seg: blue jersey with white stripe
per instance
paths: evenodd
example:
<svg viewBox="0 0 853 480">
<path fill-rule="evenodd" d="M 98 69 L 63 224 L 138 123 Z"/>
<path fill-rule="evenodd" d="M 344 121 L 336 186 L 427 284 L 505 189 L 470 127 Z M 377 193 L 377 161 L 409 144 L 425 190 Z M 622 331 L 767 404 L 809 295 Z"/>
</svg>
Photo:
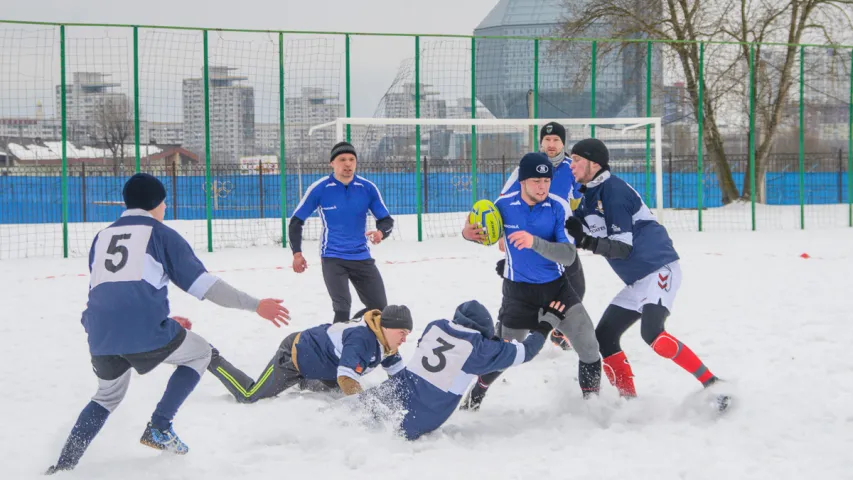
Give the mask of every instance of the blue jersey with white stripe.
<svg viewBox="0 0 853 480">
<path fill-rule="evenodd" d="M 362 320 L 320 325 L 301 332 L 296 348 L 296 363 L 301 374 L 308 379 L 333 380 L 342 375 L 358 381 L 359 377 L 368 373 L 380 365 L 392 376 L 404 368 L 401 357 L 398 352 L 383 359 L 383 348 L 375 333 Z"/>
<path fill-rule="evenodd" d="M 317 209 L 323 225 L 320 248 L 322 257 L 332 257 L 350 260 L 363 260 L 371 258 L 366 235 L 367 210 L 378 220 L 391 216 L 376 185 L 363 177 L 356 175 L 348 185 L 343 184 L 331 174 L 312 183 L 308 188 L 293 215 L 304 222 Z"/>
<path fill-rule="evenodd" d="M 633 246 L 632 250 L 627 259 L 607 259 L 614 271 L 625 284 L 629 285 L 670 263 L 676 261 L 679 257 L 665 228 L 657 222 L 656 218 L 644 203 L 640 195 L 627 182 L 605 170 L 586 186 L 582 201 L 575 214 L 584 221 L 587 233 L 595 237 L 616 240 Z"/>
<path fill-rule="evenodd" d="M 570 209 L 566 201 L 551 193 L 547 199 L 532 206 L 528 205 L 521 197 L 520 192 L 512 192 L 499 198 L 495 203 L 503 221 L 505 239 L 515 231 L 523 230 L 546 241 L 560 243 L 572 243 L 565 231 L 565 222 L 570 213 Z M 504 277 L 512 281 L 539 284 L 551 282 L 563 275 L 564 268 L 561 264 L 547 259 L 531 249 L 518 249 L 507 240 L 506 245 Z"/>
<path fill-rule="evenodd" d="M 436 320 L 427 325 L 414 354 L 404 370 L 380 387 L 396 406 L 405 412 L 400 428 L 408 439 L 414 439 L 439 427 L 452 415 L 468 387 L 480 375 L 508 368 L 530 360 L 540 351 L 545 341 L 541 334 L 533 333 L 522 343 L 514 341 L 508 342 L 487 338 L 478 331 L 447 320 Z"/>
<path fill-rule="evenodd" d="M 578 201 L 582 196 L 580 189 L 582 185 L 576 180 L 571 170 L 571 158 L 565 155 L 563 159 L 553 170 L 553 176 L 549 192 L 558 196 L 571 204 Z M 520 191 L 520 183 L 518 180 L 518 167 L 512 173 L 502 188 L 501 195 Z"/>
<path fill-rule="evenodd" d="M 87 306 L 81 318 L 87 334 L 91 355 L 112 355 L 138 353 L 156 350 L 170 342 L 183 327 L 169 317 L 167 286 L 170 281 L 183 290 L 201 300 L 217 278 L 209 274 L 188 243 L 177 232 L 155 219 L 144 210 L 132 209 L 124 212 L 118 220 L 96 235 L 89 253 L 90 285 Z"/>
</svg>

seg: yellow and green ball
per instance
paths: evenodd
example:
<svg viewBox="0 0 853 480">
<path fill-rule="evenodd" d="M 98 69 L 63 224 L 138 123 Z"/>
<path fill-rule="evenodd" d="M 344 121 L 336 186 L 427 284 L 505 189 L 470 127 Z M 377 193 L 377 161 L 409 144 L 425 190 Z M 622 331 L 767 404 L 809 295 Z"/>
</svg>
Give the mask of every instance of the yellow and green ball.
<svg viewBox="0 0 853 480">
<path fill-rule="evenodd" d="M 476 224 L 482 227 L 487 238 L 484 242 L 485 245 L 491 245 L 496 243 L 502 235 L 503 231 L 503 224 L 501 216 L 495 205 L 489 200 L 484 199 L 476 202 L 473 206 L 469 216 L 469 223 Z"/>
</svg>

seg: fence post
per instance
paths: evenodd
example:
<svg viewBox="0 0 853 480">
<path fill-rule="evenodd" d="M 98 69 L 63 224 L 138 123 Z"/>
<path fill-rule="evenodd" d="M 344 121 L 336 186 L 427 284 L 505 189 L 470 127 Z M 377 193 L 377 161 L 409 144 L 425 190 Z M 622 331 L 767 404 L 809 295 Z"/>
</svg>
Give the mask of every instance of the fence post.
<svg viewBox="0 0 853 480">
<path fill-rule="evenodd" d="M 345 102 L 346 116 L 351 117 L 351 86 L 350 88 L 351 73 L 350 62 L 351 58 L 350 39 L 350 35 L 346 33 L 345 38 Z M 346 128 L 346 141 L 351 143 L 351 124 L 347 121 Z"/>
<path fill-rule="evenodd" d="M 591 77 L 591 118 L 596 118 L 596 91 L 597 59 L 597 41 L 593 40 L 592 45 Z M 595 124 L 590 126 L 591 137 L 595 138 Z"/>
<path fill-rule="evenodd" d="M 82 161 L 81 166 L 81 175 L 80 173 L 81 181 L 81 189 L 82 221 L 87 223 L 87 197 L 86 174 L 86 163 Z"/>
<path fill-rule="evenodd" d="M 134 124 L 135 146 L 135 155 L 136 159 L 135 164 L 135 173 L 139 173 L 140 169 L 140 127 L 139 94 L 139 73 L 138 50 L 138 26 L 133 26 L 133 38 L 134 92 Z"/>
<path fill-rule="evenodd" d="M 755 103 L 754 99 L 755 95 L 755 49 L 754 44 L 750 44 L 749 55 L 749 165 L 751 209 L 751 227 L 754 232 L 756 229 L 755 199 L 756 194 L 755 163 Z"/>
<path fill-rule="evenodd" d="M 673 168 L 672 164 L 673 160 L 673 155 L 671 149 L 668 154 L 669 188 L 669 208 L 675 208 L 673 204 L 673 193 L 674 185 Z"/>
<path fill-rule="evenodd" d="M 853 228 L 853 51 L 851 51 L 851 62 L 850 89 L 848 111 L 848 166 L 847 170 L 848 174 L 848 226 Z"/>
<path fill-rule="evenodd" d="M 428 159 L 427 155 L 423 155 L 423 193 L 424 213 L 428 213 L 429 198 L 428 179 L 429 178 Z"/>
<path fill-rule="evenodd" d="M 651 194 L 651 129 L 651 125 L 646 125 L 646 174 L 645 197 L 645 203 L 650 206 Z M 647 41 L 646 90 L 646 117 L 651 117 L 651 86 L 652 64 L 652 43 Z M 672 208 L 672 176 L 670 171 L 670 208 Z M 672 156 L 672 145 L 670 148 L 670 163 Z"/>
<path fill-rule="evenodd" d="M 416 145 L 416 193 L 417 197 L 416 202 L 418 237 L 419 242 L 423 241 L 422 214 L 423 209 L 422 196 L 421 158 L 421 146 L 420 125 L 415 125 Z M 415 96 L 415 114 L 416 118 L 420 118 L 420 98 L 421 94 L 420 81 L 420 36 L 415 36 L 415 87 L 416 91 Z"/>
<path fill-rule="evenodd" d="M 539 40 L 537 37 L 534 41 L 534 54 L 533 87 L 533 118 L 539 118 Z M 534 124 L 532 128 L 533 132 L 533 143 L 531 146 L 531 151 L 538 151 L 538 144 L 539 126 Z"/>
<path fill-rule="evenodd" d="M 285 152 L 285 100 L 284 77 L 284 48 L 283 33 L 279 31 L 279 128 L 279 140 L 280 144 L 279 159 L 279 170 L 280 180 L 282 244 L 283 249 L 287 247 L 287 182 Z M 349 89 L 347 83 L 347 98 L 349 98 Z"/>
<path fill-rule="evenodd" d="M 178 201 L 179 197 L 177 189 L 177 160 L 173 158 L 172 165 L 172 174 L 171 176 L 172 192 L 171 204 L 172 202 L 173 219 L 176 220 L 178 219 Z M 180 159 L 180 155 L 178 152 L 176 155 L 178 159 Z"/>
<path fill-rule="evenodd" d="M 478 178 L 477 173 L 477 134 L 476 125 L 471 125 L 471 165 L 472 187 L 472 206 L 477 200 L 477 182 Z M 476 37 L 471 37 L 471 118 L 477 119 L 476 108 Z"/>
<path fill-rule="evenodd" d="M 700 233 L 703 229 L 702 220 L 704 176 L 703 167 L 703 130 L 704 108 L 703 104 L 704 100 L 704 43 L 700 43 L 698 85 L 698 104 L 697 111 L 698 133 L 697 158 L 697 196 L 698 218 L 698 229 Z"/>
<path fill-rule="evenodd" d="M 214 190 L 215 186 L 211 182 L 210 128 L 210 112 L 209 69 L 208 40 L 208 30 L 203 30 L 203 70 L 205 117 L 204 116 L 205 128 L 205 176 L 207 239 L 208 252 L 213 252 L 212 225 L 212 208 L 211 201 L 216 199 L 218 196 Z"/>
<path fill-rule="evenodd" d="M 261 219 L 265 218 L 264 211 L 264 194 L 263 171 L 263 161 L 259 159 L 258 170 L 259 192 L 260 214 Z"/>
<path fill-rule="evenodd" d="M 800 76 L 799 83 L 799 113 L 798 157 L 799 167 L 799 190 L 800 212 L 800 225 L 801 229 L 805 229 L 805 218 L 804 203 L 805 199 L 804 186 L 804 98 L 804 47 L 801 45 L 799 55 L 799 72 Z"/>
<path fill-rule="evenodd" d="M 63 244 L 63 257 L 68 259 L 68 208 L 67 159 L 67 112 L 66 89 L 65 25 L 60 25 L 60 73 L 61 103 L 60 107 L 61 113 L 61 209 Z"/>
</svg>

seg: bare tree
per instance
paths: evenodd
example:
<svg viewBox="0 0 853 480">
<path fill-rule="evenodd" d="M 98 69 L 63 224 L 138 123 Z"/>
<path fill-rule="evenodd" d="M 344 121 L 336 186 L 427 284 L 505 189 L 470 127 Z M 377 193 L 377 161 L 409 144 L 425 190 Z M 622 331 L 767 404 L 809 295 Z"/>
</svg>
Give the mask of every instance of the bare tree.
<svg viewBox="0 0 853 480">
<path fill-rule="evenodd" d="M 95 121 L 95 130 L 98 141 L 103 143 L 107 149 L 111 152 L 116 175 L 120 174 L 119 170 L 126 156 L 125 148 L 127 143 L 134 131 L 133 114 L 128 100 L 124 95 L 105 96 L 96 108 Z"/>
<path fill-rule="evenodd" d="M 676 69 L 685 82 L 694 116 L 698 117 L 699 103 L 700 43 L 706 42 L 704 61 L 703 130 L 705 150 L 717 174 L 724 204 L 751 197 L 749 171 L 741 195 L 738 191 L 719 126 L 733 117 L 748 118 L 750 74 L 749 59 L 754 58 L 755 144 L 756 200 L 763 201 L 763 182 L 770 152 L 782 124 L 784 110 L 790 106 L 799 55 L 797 44 L 815 37 L 829 45 L 836 44 L 832 34 L 853 28 L 849 11 L 852 0 L 593 0 L 579 7 L 576 0 L 563 0 L 572 15 L 565 19 L 557 33 L 562 37 L 579 38 L 608 25 L 610 37 L 625 39 L 645 38 L 666 41 L 667 45 L 662 51 L 664 64 Z M 608 49 L 623 51 L 633 44 L 623 42 L 603 46 L 605 56 Z M 572 42 L 553 42 L 557 49 L 577 49 Z M 782 46 L 767 46 L 776 41 Z M 718 42 L 735 42 L 729 46 Z"/>
</svg>

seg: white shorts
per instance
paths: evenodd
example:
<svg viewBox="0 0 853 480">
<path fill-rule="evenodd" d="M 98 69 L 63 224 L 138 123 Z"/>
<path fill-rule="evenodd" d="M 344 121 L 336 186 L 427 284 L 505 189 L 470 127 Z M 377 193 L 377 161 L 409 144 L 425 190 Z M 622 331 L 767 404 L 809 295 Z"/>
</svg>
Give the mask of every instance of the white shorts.
<svg viewBox="0 0 853 480">
<path fill-rule="evenodd" d="M 612 301 L 611 304 L 630 310 L 642 313 L 643 305 L 659 303 L 671 312 L 676 295 L 681 283 L 682 274 L 679 263 L 675 261 L 623 288 Z"/>
</svg>

